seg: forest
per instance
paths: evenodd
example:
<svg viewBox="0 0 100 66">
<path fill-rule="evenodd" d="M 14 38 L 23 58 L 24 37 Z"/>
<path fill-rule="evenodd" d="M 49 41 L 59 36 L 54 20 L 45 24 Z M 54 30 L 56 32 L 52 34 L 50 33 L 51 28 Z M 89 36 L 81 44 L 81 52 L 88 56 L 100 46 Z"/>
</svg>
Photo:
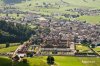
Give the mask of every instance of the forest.
<svg viewBox="0 0 100 66">
<path fill-rule="evenodd" d="M 13 43 L 18 42 L 25 41 L 29 39 L 32 34 L 35 34 L 34 30 L 30 28 L 26 25 L 18 24 L 16 22 L 16 24 L 9 22 L 4 21 L 0 21 L 0 43 L 11 42 L 15 42 Z"/>
</svg>

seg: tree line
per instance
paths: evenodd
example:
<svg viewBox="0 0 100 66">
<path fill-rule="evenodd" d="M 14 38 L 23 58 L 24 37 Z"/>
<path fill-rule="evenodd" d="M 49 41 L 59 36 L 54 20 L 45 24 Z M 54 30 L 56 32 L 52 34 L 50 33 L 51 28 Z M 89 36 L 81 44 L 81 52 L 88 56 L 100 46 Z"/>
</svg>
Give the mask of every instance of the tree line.
<svg viewBox="0 0 100 66">
<path fill-rule="evenodd" d="M 1 21 L 0 22 L 0 43 L 5 43 L 10 42 L 8 43 L 13 42 L 20 42 L 28 40 L 31 36 L 33 34 L 35 34 L 35 31 L 27 26 L 28 25 L 24 25 L 17 23 L 19 24 L 15 23 L 17 24 L 11 22 Z"/>
</svg>

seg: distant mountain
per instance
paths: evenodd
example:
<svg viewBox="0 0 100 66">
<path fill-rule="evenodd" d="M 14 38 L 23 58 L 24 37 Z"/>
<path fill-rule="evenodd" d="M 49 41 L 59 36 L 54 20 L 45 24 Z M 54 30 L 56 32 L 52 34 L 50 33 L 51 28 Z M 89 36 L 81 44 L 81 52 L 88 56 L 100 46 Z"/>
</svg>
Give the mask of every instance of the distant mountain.
<svg viewBox="0 0 100 66">
<path fill-rule="evenodd" d="M 0 0 L 2 1 L 6 4 L 12 4 L 21 3 L 23 1 L 27 1 L 25 0 Z M 26 0 L 28 1 L 30 0 Z"/>
</svg>

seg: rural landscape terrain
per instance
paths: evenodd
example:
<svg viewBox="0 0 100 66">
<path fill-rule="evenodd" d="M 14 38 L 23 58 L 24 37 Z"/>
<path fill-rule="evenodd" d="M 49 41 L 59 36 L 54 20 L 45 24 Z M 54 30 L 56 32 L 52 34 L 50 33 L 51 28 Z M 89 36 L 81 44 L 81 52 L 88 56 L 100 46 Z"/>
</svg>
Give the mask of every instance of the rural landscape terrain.
<svg viewBox="0 0 100 66">
<path fill-rule="evenodd" d="M 100 66 L 100 0 L 0 0 L 0 66 Z"/>
</svg>

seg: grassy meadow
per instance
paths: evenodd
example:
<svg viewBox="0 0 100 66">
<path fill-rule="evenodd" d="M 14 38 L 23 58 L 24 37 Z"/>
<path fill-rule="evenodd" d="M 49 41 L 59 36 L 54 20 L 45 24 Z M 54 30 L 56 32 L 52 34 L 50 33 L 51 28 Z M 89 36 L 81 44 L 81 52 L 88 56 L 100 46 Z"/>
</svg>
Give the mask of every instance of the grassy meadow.
<svg viewBox="0 0 100 66">
<path fill-rule="evenodd" d="M 90 52 L 91 53 L 93 51 L 89 50 L 91 49 L 86 46 L 84 46 L 80 44 L 81 45 L 76 45 L 76 50 L 79 50 L 80 53 L 85 53 Z"/>
<path fill-rule="evenodd" d="M 10 43 L 10 47 L 13 46 L 17 46 L 21 44 L 19 43 Z M 6 44 L 0 44 L 0 49 L 7 47 L 6 46 Z"/>
<path fill-rule="evenodd" d="M 95 50 L 95 51 L 100 54 L 100 47 L 97 47 L 93 49 Z"/>
<path fill-rule="evenodd" d="M 21 43 L 10 43 L 10 47 L 6 48 L 4 47 L 7 45 L 3 44 L 0 44 L 0 49 L 1 47 L 0 52 L 1 53 L 5 53 L 15 51 L 20 44 Z"/>
<path fill-rule="evenodd" d="M 86 21 L 89 23 L 94 24 L 100 24 L 100 16 L 81 16 L 78 18 L 76 19 L 83 21 L 81 20 Z"/>
<path fill-rule="evenodd" d="M 95 58 L 89 57 L 75 57 L 61 56 L 54 56 L 55 60 L 55 65 L 53 66 L 99 66 L 100 64 L 100 58 L 96 58 L 95 56 Z M 24 63 L 20 62 L 18 63 L 14 63 L 15 66 L 49 66 L 46 62 L 47 56 L 40 56 L 40 57 L 26 58 L 28 61 L 28 63 Z M 4 57 L 0 57 L 0 62 L 1 62 L 3 63 L 0 63 L 0 66 L 3 66 L 1 65 L 6 66 L 10 66 L 11 64 L 11 59 Z M 2 61 L 7 61 L 5 62 Z"/>
<path fill-rule="evenodd" d="M 13 47 L 4 48 L 0 49 L 0 53 L 4 53 L 11 52 L 16 50 L 18 46 L 11 46 Z"/>
</svg>

